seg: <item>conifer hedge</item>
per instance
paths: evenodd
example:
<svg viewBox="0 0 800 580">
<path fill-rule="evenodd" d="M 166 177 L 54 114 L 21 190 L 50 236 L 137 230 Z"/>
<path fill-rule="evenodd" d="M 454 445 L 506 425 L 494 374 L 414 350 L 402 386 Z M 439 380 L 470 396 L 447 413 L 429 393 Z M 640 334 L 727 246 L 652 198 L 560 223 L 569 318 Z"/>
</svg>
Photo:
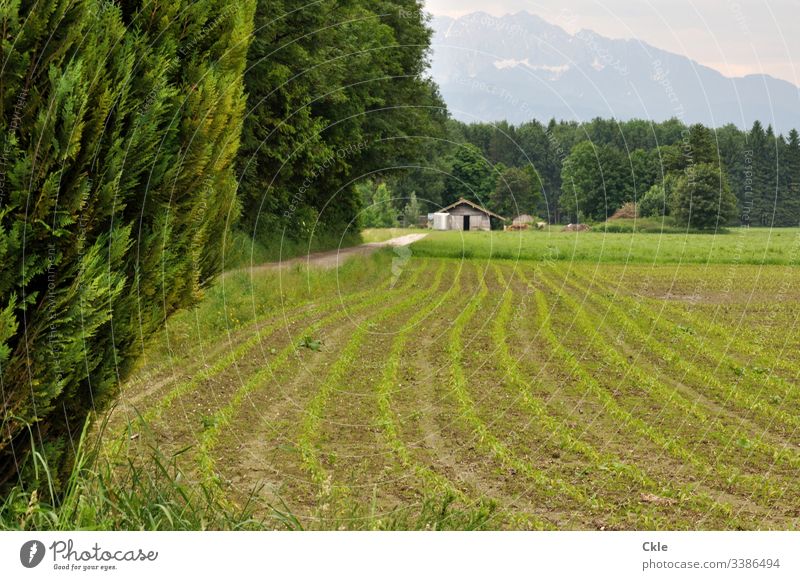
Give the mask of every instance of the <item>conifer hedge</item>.
<svg viewBox="0 0 800 580">
<path fill-rule="evenodd" d="M 236 157 L 244 111 L 243 78 L 255 7 L 253 0 L 54 0 L 40 1 L 6 0 L 0 4 L 0 113 L 0 385 L 4 415 L 0 435 L 0 483 L 14 483 L 26 477 L 24 465 L 32 444 L 62 471 L 69 467 L 70 453 L 89 415 L 109 405 L 147 340 L 173 311 L 195 302 L 220 268 L 226 229 L 238 212 L 232 160 Z"/>
</svg>

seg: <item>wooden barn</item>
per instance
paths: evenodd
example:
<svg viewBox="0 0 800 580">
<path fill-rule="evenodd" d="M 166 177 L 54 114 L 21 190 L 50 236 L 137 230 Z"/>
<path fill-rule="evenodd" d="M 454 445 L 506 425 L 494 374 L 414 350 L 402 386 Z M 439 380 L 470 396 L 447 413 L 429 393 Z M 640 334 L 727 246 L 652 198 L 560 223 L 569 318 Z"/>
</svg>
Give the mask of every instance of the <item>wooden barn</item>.
<svg viewBox="0 0 800 580">
<path fill-rule="evenodd" d="M 475 231 L 487 231 L 491 229 L 491 217 L 501 221 L 506 219 L 464 198 L 460 198 L 459 200 L 433 214 L 433 229 L 440 230 Z"/>
</svg>

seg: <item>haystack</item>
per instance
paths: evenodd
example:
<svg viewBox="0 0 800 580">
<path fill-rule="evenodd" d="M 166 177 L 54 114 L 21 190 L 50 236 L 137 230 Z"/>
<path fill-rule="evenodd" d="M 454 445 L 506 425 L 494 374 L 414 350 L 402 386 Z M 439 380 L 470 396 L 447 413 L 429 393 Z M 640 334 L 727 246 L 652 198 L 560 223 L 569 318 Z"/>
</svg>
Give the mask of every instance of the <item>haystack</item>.
<svg viewBox="0 0 800 580">
<path fill-rule="evenodd" d="M 609 221 L 619 219 L 634 219 L 638 217 L 638 213 L 637 206 L 634 202 L 627 202 L 620 207 L 610 218 L 608 218 Z"/>
</svg>

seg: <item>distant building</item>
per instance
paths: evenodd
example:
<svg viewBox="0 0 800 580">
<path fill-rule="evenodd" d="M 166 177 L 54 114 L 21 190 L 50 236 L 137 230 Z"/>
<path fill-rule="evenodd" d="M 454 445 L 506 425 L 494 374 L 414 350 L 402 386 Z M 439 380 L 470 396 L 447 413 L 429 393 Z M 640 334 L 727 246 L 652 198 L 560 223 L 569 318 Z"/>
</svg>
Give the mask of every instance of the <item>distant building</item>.
<svg viewBox="0 0 800 580">
<path fill-rule="evenodd" d="M 464 198 L 460 198 L 459 200 L 433 214 L 433 229 L 438 230 L 474 231 L 478 230 L 485 231 L 491 230 L 491 217 L 501 221 L 506 219 Z"/>
</svg>

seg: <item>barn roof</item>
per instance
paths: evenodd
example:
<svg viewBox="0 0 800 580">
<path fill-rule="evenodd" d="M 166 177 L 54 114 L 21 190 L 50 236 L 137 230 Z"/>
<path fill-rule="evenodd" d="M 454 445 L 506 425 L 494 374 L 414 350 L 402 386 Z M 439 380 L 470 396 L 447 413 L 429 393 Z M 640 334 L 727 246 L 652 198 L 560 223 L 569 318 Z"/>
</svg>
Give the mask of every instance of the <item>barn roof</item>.
<svg viewBox="0 0 800 580">
<path fill-rule="evenodd" d="M 451 209 L 457 206 L 462 204 L 466 204 L 492 217 L 505 221 L 505 218 L 490 211 L 485 208 L 466 199 L 462 197 L 452 204 L 439 210 L 439 212 L 446 212 Z"/>
</svg>

